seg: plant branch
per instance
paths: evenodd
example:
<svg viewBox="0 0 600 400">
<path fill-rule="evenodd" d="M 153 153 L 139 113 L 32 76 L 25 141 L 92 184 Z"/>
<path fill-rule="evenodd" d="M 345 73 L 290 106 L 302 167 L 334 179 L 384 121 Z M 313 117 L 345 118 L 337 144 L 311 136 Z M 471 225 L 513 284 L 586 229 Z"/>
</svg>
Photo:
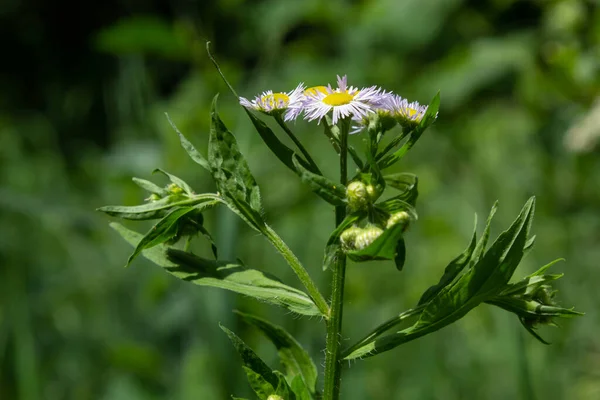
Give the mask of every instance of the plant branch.
<svg viewBox="0 0 600 400">
<path fill-rule="evenodd" d="M 328 319 L 330 314 L 330 310 L 325 299 L 310 276 L 297 257 L 287 245 L 270 226 L 266 225 L 265 235 L 284 258 L 293 270 L 307 291 L 309 295 L 325 319 Z"/>
<path fill-rule="evenodd" d="M 333 273 L 332 282 L 331 314 L 327 325 L 325 375 L 324 400 L 338 400 L 340 395 L 341 377 L 342 368 L 340 355 L 341 347 L 340 338 L 342 326 L 343 306 L 344 287 L 346 263 L 346 255 L 339 250 L 338 258 L 332 267 Z M 340 148 L 340 183 L 346 186 L 347 180 L 348 135 L 350 126 L 350 121 L 348 118 L 341 121 Z M 346 212 L 345 206 L 337 206 L 335 212 L 335 216 L 336 226 L 339 226 L 345 218 Z"/>
</svg>

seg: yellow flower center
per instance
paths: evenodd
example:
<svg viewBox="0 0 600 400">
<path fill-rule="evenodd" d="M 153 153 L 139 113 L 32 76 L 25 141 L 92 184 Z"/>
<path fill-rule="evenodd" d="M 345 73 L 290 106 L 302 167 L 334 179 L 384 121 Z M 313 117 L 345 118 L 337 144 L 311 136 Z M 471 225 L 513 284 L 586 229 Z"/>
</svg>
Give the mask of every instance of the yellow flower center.
<svg viewBox="0 0 600 400">
<path fill-rule="evenodd" d="M 409 117 L 413 117 L 418 112 L 417 110 L 412 108 L 408 108 L 408 115 Z"/>
<path fill-rule="evenodd" d="M 285 108 L 289 103 L 289 96 L 284 93 L 273 93 L 273 94 L 262 96 L 261 99 L 262 103 L 267 107 L 271 109 L 276 108 Z"/>
<path fill-rule="evenodd" d="M 306 89 L 304 92 L 305 95 L 315 95 L 319 93 L 327 94 L 327 88 L 324 86 L 314 86 L 316 87 L 311 87 Z"/>
<path fill-rule="evenodd" d="M 336 92 L 327 95 L 322 101 L 326 104 L 332 106 L 338 106 L 350 104 L 356 94 L 351 94 L 347 92 Z"/>
</svg>

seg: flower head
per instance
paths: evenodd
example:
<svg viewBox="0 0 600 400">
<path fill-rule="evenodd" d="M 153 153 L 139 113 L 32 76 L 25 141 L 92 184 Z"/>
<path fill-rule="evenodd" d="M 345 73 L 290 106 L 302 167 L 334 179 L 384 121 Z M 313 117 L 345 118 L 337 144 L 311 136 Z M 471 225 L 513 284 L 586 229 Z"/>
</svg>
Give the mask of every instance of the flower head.
<svg viewBox="0 0 600 400">
<path fill-rule="evenodd" d="M 390 96 L 385 97 L 383 107 L 388 109 L 401 125 L 407 127 L 411 127 L 419 124 L 426 112 L 428 107 L 421 105 L 416 101 L 410 103 L 405 99 L 397 95 L 390 95 Z"/>
<path fill-rule="evenodd" d="M 251 101 L 243 97 L 239 98 L 240 104 L 246 108 L 262 112 L 268 115 L 272 115 L 275 113 L 283 113 L 285 110 L 285 119 L 288 120 L 296 118 L 301 111 L 302 101 L 304 97 L 303 93 L 305 88 L 302 82 L 292 91 L 287 93 L 281 92 L 273 93 L 271 90 L 263 92 L 260 96 L 257 96 Z"/>
<path fill-rule="evenodd" d="M 326 87 L 315 87 L 305 91 L 305 98 L 303 104 L 306 119 L 310 121 L 315 120 L 320 120 L 332 111 L 332 123 L 336 124 L 338 120 L 348 117 L 359 118 L 365 117 L 368 113 L 372 112 L 372 106 L 377 100 L 379 96 L 380 90 L 374 86 L 362 89 L 347 85 L 347 76 L 337 78 L 338 87 L 334 89 L 329 85 Z"/>
</svg>

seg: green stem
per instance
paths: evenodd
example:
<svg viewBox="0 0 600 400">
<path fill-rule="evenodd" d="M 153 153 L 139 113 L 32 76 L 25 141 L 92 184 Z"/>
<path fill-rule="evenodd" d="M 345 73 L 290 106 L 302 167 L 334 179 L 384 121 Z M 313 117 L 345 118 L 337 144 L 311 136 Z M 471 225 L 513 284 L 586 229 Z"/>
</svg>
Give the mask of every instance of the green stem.
<svg viewBox="0 0 600 400">
<path fill-rule="evenodd" d="M 293 270 L 306 289 L 309 295 L 325 319 L 328 319 L 330 314 L 330 310 L 325 299 L 308 273 L 296 256 L 287 245 L 270 226 L 266 225 L 265 235 L 273 245 L 282 255 Z"/>
<path fill-rule="evenodd" d="M 305 157 L 307 161 L 314 170 L 313 172 L 320 174 L 318 175 L 323 175 L 322 173 L 308 152 L 298 139 L 289 128 L 282 118 L 281 114 L 274 113 L 274 117 L 276 121 L 279 125 L 286 133 Z"/>
<path fill-rule="evenodd" d="M 344 288 L 346 261 L 346 256 L 340 250 L 337 260 L 332 267 L 333 272 L 332 283 L 331 312 L 327 327 L 325 369 L 324 400 L 338 400 L 340 395 L 342 365 L 340 356 L 341 348 L 340 338 L 342 325 Z M 350 124 L 349 118 L 341 121 L 340 154 L 340 184 L 347 185 L 347 164 L 348 142 L 348 135 Z M 344 219 L 346 214 L 345 206 L 337 206 L 335 212 L 336 227 L 340 225 Z"/>
<path fill-rule="evenodd" d="M 370 333 L 362 339 L 355 344 L 343 351 L 341 357 L 343 358 L 347 356 L 357 349 L 371 342 L 376 338 L 390 329 L 397 325 L 401 323 L 405 320 L 413 316 L 417 315 L 421 313 L 425 307 L 425 304 L 412 309 L 407 310 L 383 323 L 376 328 Z"/>
</svg>

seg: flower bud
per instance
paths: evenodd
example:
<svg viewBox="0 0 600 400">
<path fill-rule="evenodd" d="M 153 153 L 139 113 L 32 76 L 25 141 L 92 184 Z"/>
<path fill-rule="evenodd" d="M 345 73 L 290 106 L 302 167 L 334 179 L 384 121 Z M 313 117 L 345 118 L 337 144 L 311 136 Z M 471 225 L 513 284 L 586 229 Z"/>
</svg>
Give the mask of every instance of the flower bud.
<svg viewBox="0 0 600 400">
<path fill-rule="evenodd" d="M 170 183 L 166 188 L 171 194 L 179 194 L 183 193 L 183 189 L 179 186 L 174 183 Z"/>
<path fill-rule="evenodd" d="M 284 400 L 281 396 L 274 394 L 270 395 L 267 399 L 268 400 Z"/>
<path fill-rule="evenodd" d="M 358 227 L 352 227 L 342 232 L 340 236 L 340 240 L 343 250 L 355 250 L 355 242 L 357 235 L 364 231 Z"/>
<path fill-rule="evenodd" d="M 161 199 L 161 198 L 158 194 L 154 193 L 152 193 L 149 197 L 145 199 L 146 201 L 151 202 L 155 202 Z"/>
<path fill-rule="evenodd" d="M 380 236 L 384 231 L 380 228 L 375 226 L 371 226 L 362 230 L 359 234 L 357 234 L 354 242 L 356 250 L 361 250 L 367 247 Z"/>
<path fill-rule="evenodd" d="M 404 226 L 403 230 L 407 230 L 410 220 L 410 215 L 405 211 L 401 211 L 391 215 L 388 220 L 386 225 L 386 229 L 388 229 L 395 225 L 400 224 Z"/>
<path fill-rule="evenodd" d="M 347 194 L 348 204 L 351 209 L 356 210 L 360 210 L 366 208 L 370 202 L 370 198 L 367 185 L 360 181 L 352 181 L 347 187 Z"/>
</svg>

